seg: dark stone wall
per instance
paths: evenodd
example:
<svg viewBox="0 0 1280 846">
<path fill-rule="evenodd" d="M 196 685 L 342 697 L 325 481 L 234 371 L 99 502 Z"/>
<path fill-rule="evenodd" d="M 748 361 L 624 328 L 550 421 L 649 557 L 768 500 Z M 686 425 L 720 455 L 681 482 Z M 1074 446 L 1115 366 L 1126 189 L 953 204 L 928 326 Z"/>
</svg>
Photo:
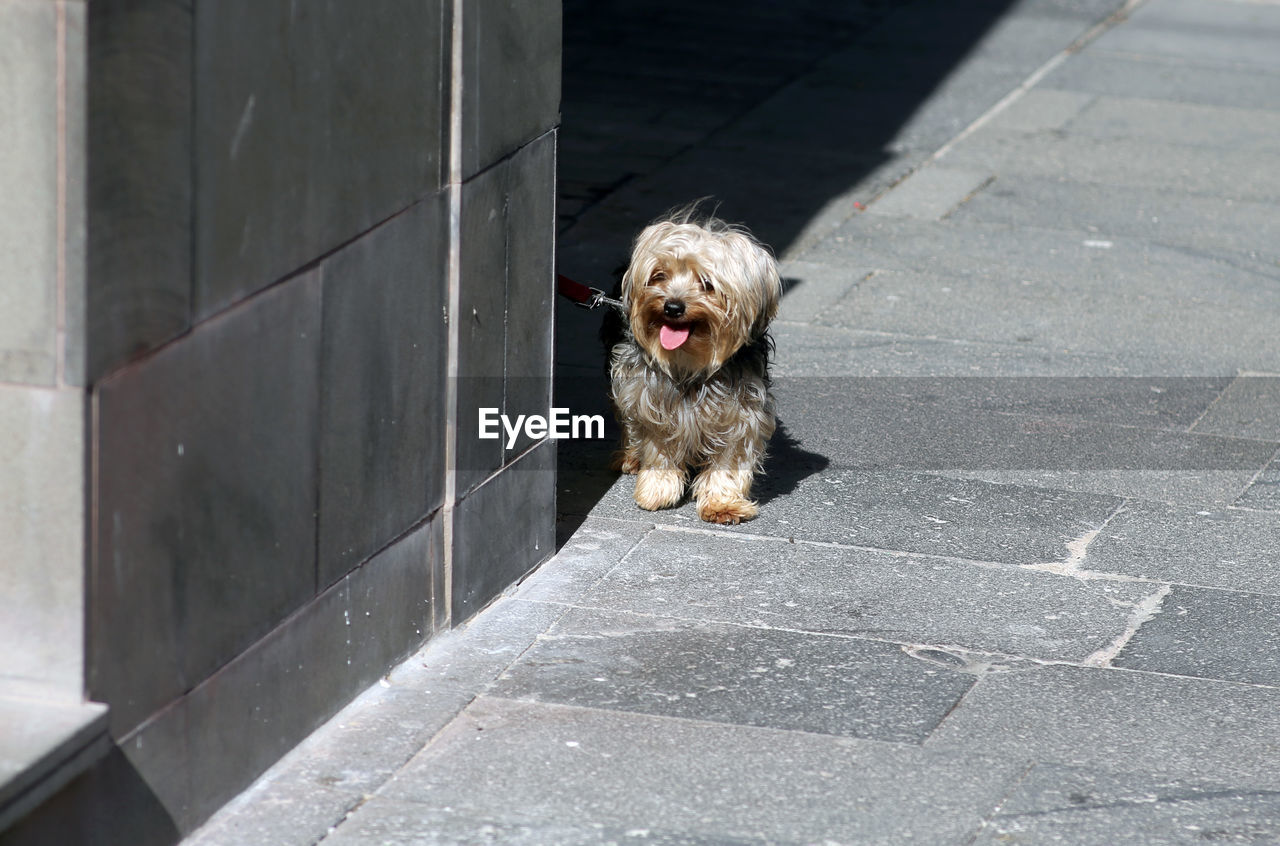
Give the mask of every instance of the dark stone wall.
<svg viewBox="0 0 1280 846">
<path fill-rule="evenodd" d="M 550 405 L 556 149 L 561 44 L 559 0 L 389 0 L 375 9 L 357 0 L 96 0 L 87 7 L 88 246 L 83 367 L 89 405 L 85 673 L 88 698 L 108 704 L 113 766 L 130 778 L 82 777 L 23 825 L 38 836 L 43 815 L 64 821 L 67 804 L 123 802 L 122 812 L 165 816 L 147 831 L 189 832 L 302 738 L 436 631 L 458 624 L 554 551 L 555 450 L 551 441 L 481 441 L 474 436 L 478 406 L 491 405 L 513 414 L 546 413 Z M 130 789 L 104 800 L 107 784 Z"/>
</svg>

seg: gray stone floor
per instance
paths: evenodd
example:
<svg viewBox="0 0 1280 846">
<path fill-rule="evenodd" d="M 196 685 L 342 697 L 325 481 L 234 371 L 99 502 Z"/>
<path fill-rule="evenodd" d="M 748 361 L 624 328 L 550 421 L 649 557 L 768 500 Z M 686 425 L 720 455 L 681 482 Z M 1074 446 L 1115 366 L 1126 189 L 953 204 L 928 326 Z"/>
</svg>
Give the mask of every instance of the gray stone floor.
<svg viewBox="0 0 1280 846">
<path fill-rule="evenodd" d="M 634 3 L 615 17 L 567 2 L 561 271 L 605 284 L 637 228 L 668 205 L 709 193 L 777 249 L 789 290 L 775 328 L 780 419 L 755 522 L 724 529 L 699 523 L 690 504 L 651 515 L 633 505 L 630 481 L 606 472 L 609 443 L 561 442 L 559 554 L 469 624 L 434 641 L 353 703 L 189 839 L 194 844 L 656 843 L 1111 844 L 1280 843 L 1280 237 L 1280 3 L 1259 0 L 1038 0 L 917 3 L 820 4 L 706 5 L 682 28 L 659 3 Z M 559 403 L 583 414 L 604 408 L 597 316 L 565 306 L 558 317 Z"/>
</svg>

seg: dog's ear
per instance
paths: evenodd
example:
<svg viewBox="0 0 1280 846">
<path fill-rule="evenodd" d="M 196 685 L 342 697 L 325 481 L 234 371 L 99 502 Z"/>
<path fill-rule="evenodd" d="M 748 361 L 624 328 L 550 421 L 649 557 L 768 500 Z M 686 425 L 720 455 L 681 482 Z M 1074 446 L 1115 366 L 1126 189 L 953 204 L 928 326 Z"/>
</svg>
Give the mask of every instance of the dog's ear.
<svg viewBox="0 0 1280 846">
<path fill-rule="evenodd" d="M 764 247 L 758 247 L 763 255 L 762 262 L 763 266 L 760 286 L 763 292 L 764 301 L 758 317 L 753 327 L 753 337 L 757 338 L 762 336 L 767 330 L 769 325 L 778 312 L 782 291 L 782 286 L 780 276 L 775 259 Z"/>
<path fill-rule="evenodd" d="M 741 279 L 748 283 L 743 286 L 744 304 L 754 316 L 749 329 L 750 339 L 755 340 L 762 336 L 777 313 L 782 293 L 782 285 L 776 261 L 770 251 L 747 233 L 738 231 L 726 236 L 734 242 L 732 253 L 740 264 Z"/>
</svg>

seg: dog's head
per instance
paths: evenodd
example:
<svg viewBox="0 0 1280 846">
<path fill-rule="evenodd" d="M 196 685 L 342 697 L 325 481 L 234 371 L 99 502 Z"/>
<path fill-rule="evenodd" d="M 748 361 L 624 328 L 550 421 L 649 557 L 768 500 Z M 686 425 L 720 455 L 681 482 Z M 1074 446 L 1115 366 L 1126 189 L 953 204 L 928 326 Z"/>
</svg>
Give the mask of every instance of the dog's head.
<svg viewBox="0 0 1280 846">
<path fill-rule="evenodd" d="M 747 232 L 713 217 L 695 223 L 687 210 L 649 225 L 635 240 L 630 263 L 622 281 L 622 294 L 633 336 L 650 358 L 668 374 L 677 376 L 714 373 L 741 347 L 762 337 L 777 311 L 782 285 L 773 256 Z"/>
</svg>

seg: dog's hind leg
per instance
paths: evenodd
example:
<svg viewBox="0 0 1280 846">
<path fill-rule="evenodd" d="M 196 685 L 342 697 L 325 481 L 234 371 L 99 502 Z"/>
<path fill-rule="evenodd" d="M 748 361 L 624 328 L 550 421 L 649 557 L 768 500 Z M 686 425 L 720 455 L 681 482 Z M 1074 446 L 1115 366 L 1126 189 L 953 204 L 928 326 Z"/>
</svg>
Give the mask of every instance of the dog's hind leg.
<svg viewBox="0 0 1280 846">
<path fill-rule="evenodd" d="M 619 424 L 622 431 L 619 448 L 614 452 L 611 458 L 610 467 L 614 471 L 632 475 L 638 473 L 641 467 L 640 444 L 634 425 L 625 420 L 624 416 L 615 412 L 615 417 L 619 420 Z"/>
</svg>

